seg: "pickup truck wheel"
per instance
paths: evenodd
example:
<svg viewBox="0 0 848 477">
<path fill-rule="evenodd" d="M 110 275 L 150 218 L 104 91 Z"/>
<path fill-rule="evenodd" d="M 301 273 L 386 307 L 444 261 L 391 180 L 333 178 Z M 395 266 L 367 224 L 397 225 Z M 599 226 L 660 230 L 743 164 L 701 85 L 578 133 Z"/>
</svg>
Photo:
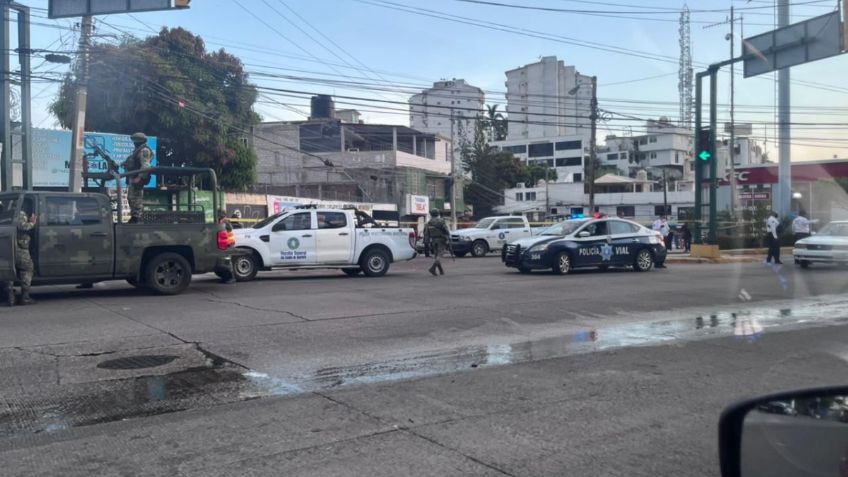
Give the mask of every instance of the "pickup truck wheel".
<svg viewBox="0 0 848 477">
<path fill-rule="evenodd" d="M 253 253 L 234 256 L 232 259 L 233 264 L 234 278 L 239 282 L 244 282 L 253 280 L 256 276 L 258 272 L 258 261 L 256 255 Z"/>
<path fill-rule="evenodd" d="M 361 268 L 351 269 L 352 268 L 348 268 L 346 269 L 342 269 L 342 270 L 347 276 L 354 277 L 358 275 L 362 271 Z"/>
<path fill-rule="evenodd" d="M 561 275 L 566 274 L 570 272 L 572 268 L 571 257 L 567 252 L 560 252 L 554 259 L 552 269 L 553 273 L 557 275 Z"/>
<path fill-rule="evenodd" d="M 366 276 L 371 277 L 380 277 L 386 274 L 389 268 L 389 258 L 387 254 L 381 250 L 376 249 L 368 252 L 361 258 L 362 269 Z"/>
<path fill-rule="evenodd" d="M 488 245 L 485 241 L 481 240 L 477 240 L 472 244 L 472 248 L 471 252 L 474 257 L 480 257 L 484 256 L 488 253 L 489 249 Z"/>
<path fill-rule="evenodd" d="M 148 262 L 145 269 L 145 285 L 157 293 L 167 295 L 175 295 L 181 293 L 189 286 L 192 276 L 191 266 L 183 256 L 175 253 L 162 253 L 151 258 Z"/>
</svg>

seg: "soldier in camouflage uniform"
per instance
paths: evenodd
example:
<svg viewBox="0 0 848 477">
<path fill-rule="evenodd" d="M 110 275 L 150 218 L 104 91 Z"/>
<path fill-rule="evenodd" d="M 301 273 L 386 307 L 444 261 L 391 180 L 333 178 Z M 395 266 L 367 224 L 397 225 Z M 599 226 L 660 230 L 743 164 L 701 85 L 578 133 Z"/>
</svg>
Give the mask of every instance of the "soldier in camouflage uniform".
<svg viewBox="0 0 848 477">
<path fill-rule="evenodd" d="M 28 219 L 24 211 L 20 211 L 18 216 L 15 222 L 17 227 L 17 237 L 15 251 L 15 266 L 20 284 L 21 288 L 21 305 L 28 305 L 36 303 L 30 296 L 30 289 L 34 271 L 34 266 L 30 251 L 31 235 L 37 221 L 37 216 L 33 214 L 32 218 Z M 3 283 L 3 290 L 8 306 L 14 306 L 15 300 L 14 283 L 10 281 Z"/>
<path fill-rule="evenodd" d="M 150 168 L 153 155 L 153 151 L 147 144 L 147 136 L 143 133 L 139 132 L 132 135 L 131 138 L 135 146 L 133 153 L 124 161 L 122 165 L 125 171 L 141 170 Z M 127 190 L 127 199 L 129 204 L 131 217 L 128 223 L 136 223 L 140 221 L 143 206 L 143 187 L 149 183 L 150 174 L 141 174 L 128 179 Z"/>
<path fill-rule="evenodd" d="M 431 218 L 425 226 L 424 233 L 425 243 L 429 242 L 434 259 L 432 266 L 428 270 L 433 276 L 437 276 L 436 269 L 441 275 L 445 275 L 440 259 L 442 255 L 447 247 L 447 240 L 449 240 L 450 232 L 444 220 L 440 216 L 440 212 L 436 209 L 430 210 Z"/>
</svg>

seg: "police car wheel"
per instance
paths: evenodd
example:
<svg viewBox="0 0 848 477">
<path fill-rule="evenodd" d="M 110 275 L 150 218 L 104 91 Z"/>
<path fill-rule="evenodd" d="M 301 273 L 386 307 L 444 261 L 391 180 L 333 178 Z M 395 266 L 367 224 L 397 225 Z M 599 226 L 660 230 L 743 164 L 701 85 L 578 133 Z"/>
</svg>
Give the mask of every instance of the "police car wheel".
<svg viewBox="0 0 848 477">
<path fill-rule="evenodd" d="M 254 279 L 258 272 L 258 261 L 255 254 L 250 254 L 235 256 L 232 260 L 233 264 L 234 278 L 239 282 L 249 281 Z"/>
<path fill-rule="evenodd" d="M 571 256 L 566 252 L 561 252 L 555 257 L 552 269 L 554 274 L 560 275 L 569 273 L 572 267 L 571 262 Z"/>
<path fill-rule="evenodd" d="M 653 268 L 654 260 L 652 254 L 647 250 L 643 250 L 645 249 L 639 251 L 634 259 L 634 270 L 640 272 L 644 272 L 649 271 Z"/>
<path fill-rule="evenodd" d="M 361 260 L 362 269 L 366 276 L 371 277 L 380 277 L 386 274 L 389 268 L 389 257 L 383 250 L 375 249 L 366 253 Z"/>
<path fill-rule="evenodd" d="M 155 256 L 148 261 L 145 270 L 145 285 L 157 293 L 167 295 L 175 295 L 181 293 L 189 286 L 192 276 L 192 272 L 190 264 L 182 255 L 175 253 L 162 253 Z"/>
<path fill-rule="evenodd" d="M 473 243 L 471 252 L 474 257 L 479 257 L 483 256 L 487 254 L 489 250 L 488 244 L 485 241 L 479 240 Z"/>
</svg>

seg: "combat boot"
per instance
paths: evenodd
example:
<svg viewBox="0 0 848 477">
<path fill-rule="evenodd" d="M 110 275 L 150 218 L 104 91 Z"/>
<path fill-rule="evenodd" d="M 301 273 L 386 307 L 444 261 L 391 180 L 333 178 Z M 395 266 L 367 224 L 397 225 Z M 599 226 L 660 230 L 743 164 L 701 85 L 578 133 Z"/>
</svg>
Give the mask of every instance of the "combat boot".
<svg viewBox="0 0 848 477">
<path fill-rule="evenodd" d="M 21 305 L 32 305 L 36 303 L 36 301 L 31 298 L 29 292 L 29 288 L 24 288 L 26 289 L 22 289 L 22 292 L 20 302 Z"/>
<path fill-rule="evenodd" d="M 436 269 L 437 265 L 434 263 L 429 269 L 428 271 L 434 276 L 437 276 Z"/>
<path fill-rule="evenodd" d="M 7 302 L 6 305 L 10 307 L 14 306 L 15 304 L 16 299 L 14 289 L 10 287 L 7 291 L 6 289 L 5 297 Z"/>
</svg>

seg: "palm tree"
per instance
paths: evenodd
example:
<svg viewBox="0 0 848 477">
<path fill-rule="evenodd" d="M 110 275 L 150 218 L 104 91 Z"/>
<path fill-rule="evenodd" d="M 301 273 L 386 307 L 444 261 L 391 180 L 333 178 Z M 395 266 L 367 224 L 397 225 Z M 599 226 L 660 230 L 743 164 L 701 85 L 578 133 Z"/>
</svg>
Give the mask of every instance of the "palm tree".
<svg viewBox="0 0 848 477">
<path fill-rule="evenodd" d="M 503 114 L 497 111 L 499 105 L 495 104 L 486 106 L 487 109 L 485 123 L 489 141 L 497 141 L 505 139 L 507 134 L 507 121 Z"/>
</svg>

